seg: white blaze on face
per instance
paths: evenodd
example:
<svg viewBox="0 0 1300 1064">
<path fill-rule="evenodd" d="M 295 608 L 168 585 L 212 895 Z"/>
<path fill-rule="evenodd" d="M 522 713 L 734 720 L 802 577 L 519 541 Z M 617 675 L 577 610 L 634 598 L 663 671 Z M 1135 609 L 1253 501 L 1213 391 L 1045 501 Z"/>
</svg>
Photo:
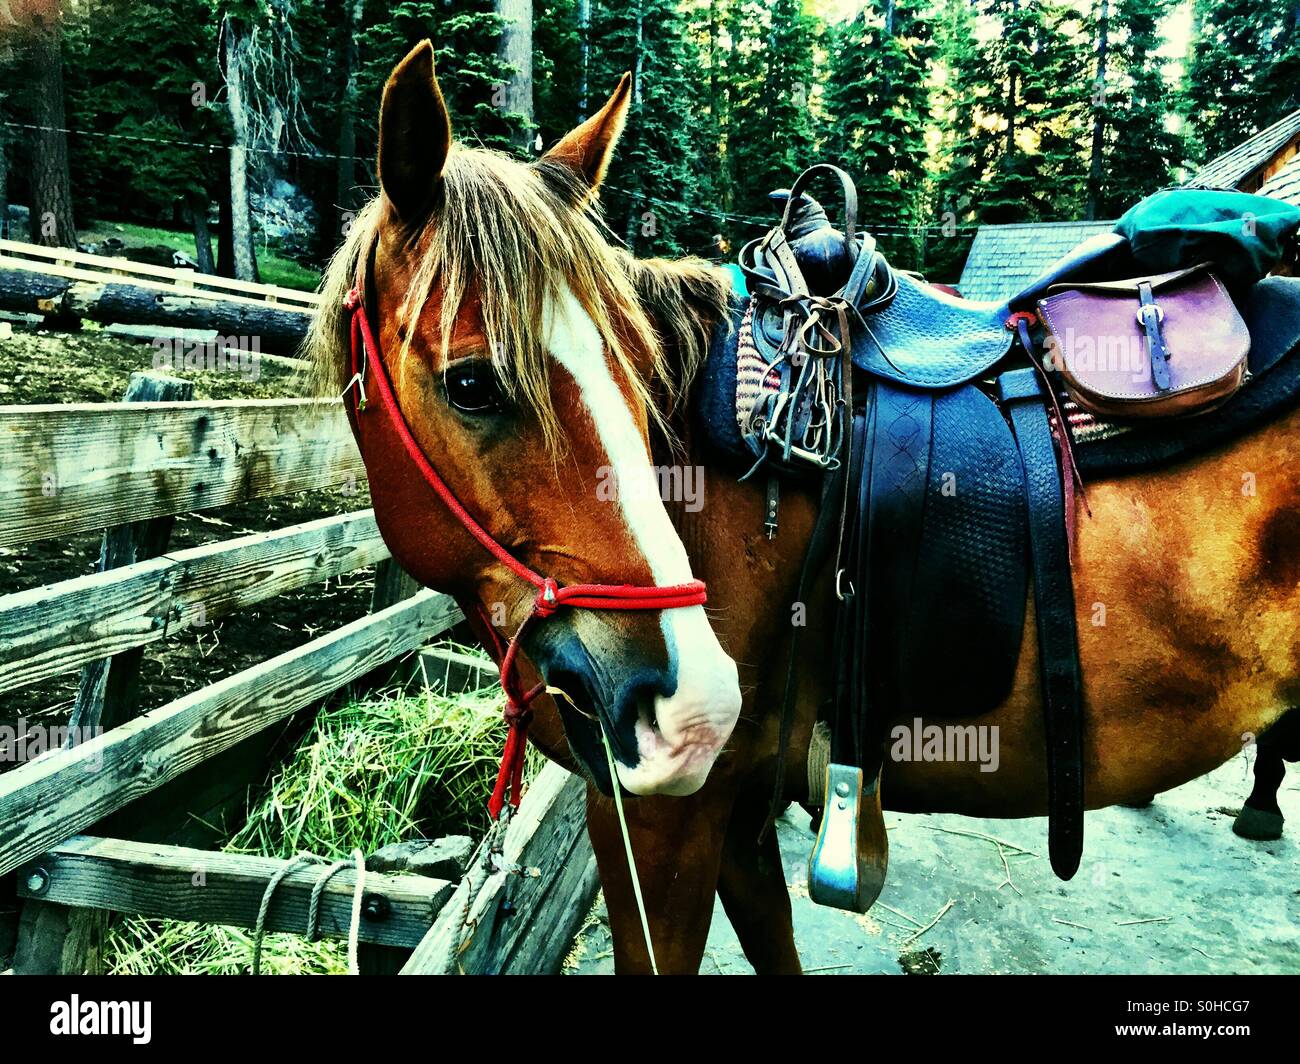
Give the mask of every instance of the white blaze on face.
<svg viewBox="0 0 1300 1064">
<path fill-rule="evenodd" d="M 738 719 L 741 702 L 736 665 L 722 649 L 701 606 L 664 610 L 660 619 L 670 667 L 675 669 L 677 684 L 672 696 L 655 698 L 657 729 L 643 717 L 636 725 L 640 762 L 634 769 L 618 764 L 619 781 L 632 793 L 691 794 L 700 787 Z M 618 490 L 615 496 L 625 524 L 659 585 L 681 584 L 693 579 L 688 558 L 657 491 L 640 490 L 653 474 L 648 448 L 609 366 L 598 330 L 575 296 L 567 290 L 547 311 L 544 324 L 549 353 L 575 380 L 599 438 L 614 484 L 636 486 L 634 490 Z"/>
</svg>

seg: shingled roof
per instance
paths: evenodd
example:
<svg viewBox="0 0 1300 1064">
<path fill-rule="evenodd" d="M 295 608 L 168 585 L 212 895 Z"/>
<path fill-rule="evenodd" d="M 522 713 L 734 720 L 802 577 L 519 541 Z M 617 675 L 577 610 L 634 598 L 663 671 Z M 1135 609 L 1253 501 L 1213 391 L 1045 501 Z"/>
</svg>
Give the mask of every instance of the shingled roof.
<svg viewBox="0 0 1300 1064">
<path fill-rule="evenodd" d="M 1300 155 L 1297 155 L 1278 172 L 1261 186 L 1258 194 L 1271 196 L 1300 207 Z"/>
<path fill-rule="evenodd" d="M 1294 140 L 1300 139 L 1300 110 L 1297 110 L 1225 153 L 1209 161 L 1190 179 L 1189 184 L 1214 188 L 1235 189 L 1258 171 L 1265 167 Z M 1255 191 L 1247 187 L 1244 191 Z"/>
<path fill-rule="evenodd" d="M 964 298 L 982 301 L 1001 300 L 1021 290 L 1076 245 L 1095 235 L 1113 230 L 1116 221 L 1094 221 L 982 225 L 977 232 L 957 287 Z"/>
</svg>

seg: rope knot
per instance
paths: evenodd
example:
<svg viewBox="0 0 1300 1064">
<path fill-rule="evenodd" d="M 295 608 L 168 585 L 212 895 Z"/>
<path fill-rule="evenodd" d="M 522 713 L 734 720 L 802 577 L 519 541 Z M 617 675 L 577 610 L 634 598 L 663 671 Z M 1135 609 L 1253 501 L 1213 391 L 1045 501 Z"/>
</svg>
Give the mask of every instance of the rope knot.
<svg viewBox="0 0 1300 1064">
<path fill-rule="evenodd" d="M 348 292 L 344 298 L 344 309 L 349 312 L 355 310 L 360 304 L 361 300 L 359 288 L 354 285 Z"/>
<path fill-rule="evenodd" d="M 545 577 L 534 601 L 533 612 L 540 618 L 544 619 L 554 614 L 559 607 L 558 593 L 559 587 L 556 581 L 550 577 Z"/>
<path fill-rule="evenodd" d="M 533 711 L 527 701 L 517 701 L 512 697 L 508 697 L 503 714 L 504 721 L 510 726 L 525 726 L 532 721 Z"/>
</svg>

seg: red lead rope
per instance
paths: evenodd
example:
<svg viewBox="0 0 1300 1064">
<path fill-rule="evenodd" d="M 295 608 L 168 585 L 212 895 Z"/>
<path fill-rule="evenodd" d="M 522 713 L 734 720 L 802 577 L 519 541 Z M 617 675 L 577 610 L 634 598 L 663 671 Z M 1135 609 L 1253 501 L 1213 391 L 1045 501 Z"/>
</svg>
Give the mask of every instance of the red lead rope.
<svg viewBox="0 0 1300 1064">
<path fill-rule="evenodd" d="M 509 553 L 466 510 L 420 448 L 402 414 L 357 287 L 346 296 L 345 309 L 351 313 L 351 381 L 345 394 L 351 393 L 353 384 L 361 385 L 355 409 L 358 416 L 366 407 L 365 381 L 367 369 L 372 366 L 379 399 L 405 450 L 422 476 L 464 528 L 505 567 L 537 589 L 531 611 L 504 647 L 494 627 L 485 622 L 483 628 L 490 634 L 507 703 L 504 716 L 509 728 L 498 776 L 488 807 L 493 820 L 498 818 L 508 799 L 512 809 L 519 806 L 526 747 L 526 731 L 532 715 L 530 704 L 544 689 L 543 683 L 521 692 L 517 672 L 517 660 L 521 636 L 534 616 L 542 621 L 563 606 L 594 609 L 625 610 L 660 610 L 703 605 L 707 598 L 705 584 L 698 580 L 669 586 L 585 584 L 561 586 L 553 579 L 539 574 Z"/>
</svg>

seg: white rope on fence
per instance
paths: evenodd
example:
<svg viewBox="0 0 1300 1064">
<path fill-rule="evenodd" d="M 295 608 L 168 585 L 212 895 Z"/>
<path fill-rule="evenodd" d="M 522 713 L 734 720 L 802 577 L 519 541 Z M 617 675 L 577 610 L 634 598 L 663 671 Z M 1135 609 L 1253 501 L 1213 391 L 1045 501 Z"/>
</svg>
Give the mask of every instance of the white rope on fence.
<svg viewBox="0 0 1300 1064">
<path fill-rule="evenodd" d="M 358 952 L 360 923 L 365 879 L 365 862 L 361 849 L 354 849 L 350 858 L 329 863 L 327 858 L 303 852 L 276 871 L 269 881 L 262 897 L 255 924 L 251 971 L 253 975 L 261 975 L 261 958 L 267 914 L 275 892 L 285 878 L 298 869 L 315 865 L 327 865 L 313 883 L 308 910 L 306 936 L 310 942 L 318 938 L 319 906 L 324 889 L 335 874 L 349 867 L 354 868 L 355 874 L 348 938 L 348 972 L 352 975 L 359 974 Z"/>
</svg>

